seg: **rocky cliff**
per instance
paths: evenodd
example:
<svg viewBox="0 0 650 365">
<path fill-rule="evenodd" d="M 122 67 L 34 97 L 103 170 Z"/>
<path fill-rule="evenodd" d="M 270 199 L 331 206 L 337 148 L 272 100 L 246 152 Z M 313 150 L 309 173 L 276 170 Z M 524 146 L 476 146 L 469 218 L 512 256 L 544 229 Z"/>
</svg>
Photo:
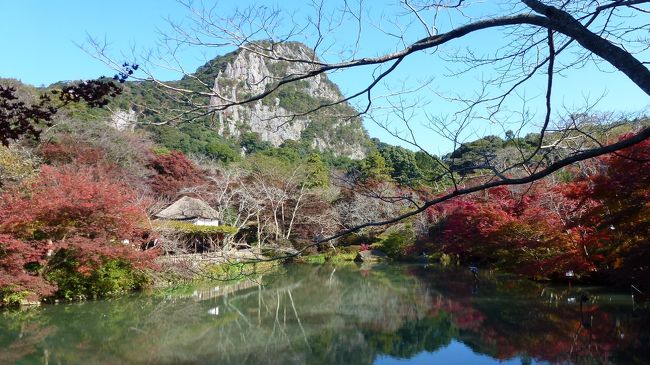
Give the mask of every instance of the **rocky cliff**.
<svg viewBox="0 0 650 365">
<path fill-rule="evenodd" d="M 216 115 L 214 126 L 226 138 L 237 138 L 242 132 L 255 132 L 265 141 L 278 146 L 289 140 L 302 141 L 321 151 L 329 151 L 356 159 L 362 159 L 365 155 L 369 140 L 355 109 L 347 103 L 343 103 L 313 111 L 323 105 L 338 101 L 343 97 L 337 86 L 330 81 L 324 74 L 282 86 L 265 99 L 246 104 L 226 107 L 236 101 L 241 101 L 275 87 L 277 82 L 288 75 L 301 75 L 314 67 L 311 63 L 286 61 L 300 59 L 315 59 L 312 50 L 300 43 L 288 43 L 274 46 L 271 52 L 267 43 L 249 45 L 234 52 L 215 59 L 198 69 L 195 76 L 204 82 L 214 85 L 215 96 L 210 99 L 210 104 Z"/>
</svg>

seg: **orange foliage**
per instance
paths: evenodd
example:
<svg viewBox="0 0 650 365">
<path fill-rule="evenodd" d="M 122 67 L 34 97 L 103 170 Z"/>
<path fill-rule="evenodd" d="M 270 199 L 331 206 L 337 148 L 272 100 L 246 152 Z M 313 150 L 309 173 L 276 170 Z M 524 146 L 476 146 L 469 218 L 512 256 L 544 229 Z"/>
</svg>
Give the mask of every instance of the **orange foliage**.
<svg viewBox="0 0 650 365">
<path fill-rule="evenodd" d="M 175 198 L 182 189 L 198 186 L 206 183 L 204 175 L 200 169 L 194 165 L 194 163 L 181 152 L 177 151 L 173 151 L 166 154 L 152 154 L 148 166 L 153 173 L 150 177 L 148 182 L 150 187 L 155 193 L 171 199 Z"/>
<path fill-rule="evenodd" d="M 66 250 L 80 263 L 79 271 L 87 270 L 107 259 L 125 259 L 137 266 L 149 266 L 151 256 L 155 252 L 144 252 L 139 248 L 149 241 L 148 220 L 143 204 L 137 200 L 137 194 L 126 185 L 109 176 L 105 170 L 95 167 L 62 166 L 57 168 L 45 165 L 36 180 L 22 191 L 16 190 L 7 192 L 0 198 L 0 281 L 34 291 L 42 295 L 52 294 L 47 285 L 35 272 L 27 273 L 26 263 L 46 264 L 46 259 L 59 250 Z"/>
</svg>

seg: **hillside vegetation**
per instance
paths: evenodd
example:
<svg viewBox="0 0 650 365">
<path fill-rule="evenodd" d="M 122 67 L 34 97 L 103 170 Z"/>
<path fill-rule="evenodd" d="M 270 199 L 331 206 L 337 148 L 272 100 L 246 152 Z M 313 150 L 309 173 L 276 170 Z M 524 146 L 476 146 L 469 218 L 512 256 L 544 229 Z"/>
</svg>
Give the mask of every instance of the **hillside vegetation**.
<svg viewBox="0 0 650 365">
<path fill-rule="evenodd" d="M 314 148 L 307 140 L 288 140 L 277 147 L 253 131 L 242 131 L 237 138 L 225 138 L 205 120 L 121 130 L 113 128 L 110 109 L 136 95 L 155 98 L 157 94 L 136 83 L 126 83 L 122 95 L 101 110 L 82 102 L 61 106 L 51 127 L 45 128 L 39 139 L 20 139 L 0 148 L 0 304 L 9 306 L 25 300 L 80 299 L 115 295 L 152 285 L 162 269 L 151 259 L 160 255 L 180 253 L 249 250 L 269 255 L 300 250 L 305 254 L 325 253 L 324 260 L 331 256 L 331 246 L 313 242 L 358 225 L 389 219 L 453 189 L 453 185 L 472 186 L 486 180 L 486 162 L 507 161 L 514 154 L 528 153 L 546 145 L 571 142 L 562 147 L 577 149 L 596 143 L 610 143 L 648 123 L 645 119 L 611 124 L 585 123 L 582 127 L 591 137 L 546 135 L 542 142 L 539 135 L 490 137 L 463 144 L 446 156 L 435 156 L 372 140 L 368 142 L 367 157 L 357 160 Z M 570 272 L 574 278 L 643 287 L 648 281 L 650 223 L 649 180 L 650 143 L 646 141 L 620 152 L 571 166 L 537 182 L 522 186 L 500 187 L 446 201 L 399 223 L 356 231 L 335 241 L 348 254 L 371 248 L 381 249 L 394 259 L 469 264 L 506 270 L 539 279 L 562 278 Z M 168 229 L 174 225 L 151 224 L 154 214 L 183 195 L 201 198 L 218 212 L 222 226 L 217 229 Z M 1 81 L 17 88 L 17 93 L 26 104 L 37 101 L 39 93 L 54 91 L 66 84 L 52 85 L 46 90 L 29 87 L 12 80 Z M 558 156 L 542 153 L 506 173 L 520 177 L 537 165 L 550 163 Z M 331 133 L 329 124 L 311 123 Z"/>
</svg>

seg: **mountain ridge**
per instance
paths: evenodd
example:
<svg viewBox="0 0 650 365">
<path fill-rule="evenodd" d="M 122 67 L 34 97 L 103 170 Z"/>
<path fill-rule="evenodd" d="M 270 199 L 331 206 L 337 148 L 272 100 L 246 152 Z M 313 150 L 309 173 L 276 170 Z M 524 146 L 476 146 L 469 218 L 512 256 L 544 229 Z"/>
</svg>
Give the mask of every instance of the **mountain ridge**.
<svg viewBox="0 0 650 365">
<path fill-rule="evenodd" d="M 135 122 L 133 114 L 137 114 L 137 120 L 158 124 L 173 121 L 183 108 L 190 109 L 194 103 L 203 104 L 208 107 L 194 114 L 185 114 L 186 121 L 202 123 L 215 131 L 226 140 L 241 139 L 244 134 L 251 133 L 258 135 L 260 140 L 277 147 L 289 141 L 300 142 L 315 150 L 358 160 L 364 158 L 371 146 L 370 139 L 356 110 L 348 102 L 341 102 L 344 97 L 337 86 L 324 74 L 276 87 L 277 82 L 288 75 L 304 73 L 311 67 L 310 63 L 290 62 L 276 58 L 288 58 L 301 59 L 314 57 L 313 51 L 303 44 L 295 42 L 273 46 L 273 55 L 263 53 L 268 51 L 265 43 L 254 43 L 208 61 L 193 73 L 168 84 L 193 90 L 210 91 L 215 94 L 210 99 L 171 93 L 177 100 L 170 100 L 169 93 L 145 82 L 125 82 L 125 91 L 112 105 L 114 110 L 113 123 L 118 127 Z M 240 101 L 278 87 L 270 95 L 260 100 L 238 105 L 231 105 L 233 101 Z M 326 108 L 319 108 L 325 104 L 335 104 Z"/>
</svg>

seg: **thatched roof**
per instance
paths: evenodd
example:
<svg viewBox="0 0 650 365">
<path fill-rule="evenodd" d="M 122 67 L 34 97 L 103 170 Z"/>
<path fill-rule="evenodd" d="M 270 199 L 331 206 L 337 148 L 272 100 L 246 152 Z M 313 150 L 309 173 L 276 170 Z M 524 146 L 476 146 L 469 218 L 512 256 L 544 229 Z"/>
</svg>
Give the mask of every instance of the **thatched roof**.
<svg viewBox="0 0 650 365">
<path fill-rule="evenodd" d="M 155 215 L 157 218 L 173 220 L 185 220 L 198 218 L 209 219 L 217 219 L 219 213 L 202 200 L 185 196 L 181 198 Z"/>
</svg>

